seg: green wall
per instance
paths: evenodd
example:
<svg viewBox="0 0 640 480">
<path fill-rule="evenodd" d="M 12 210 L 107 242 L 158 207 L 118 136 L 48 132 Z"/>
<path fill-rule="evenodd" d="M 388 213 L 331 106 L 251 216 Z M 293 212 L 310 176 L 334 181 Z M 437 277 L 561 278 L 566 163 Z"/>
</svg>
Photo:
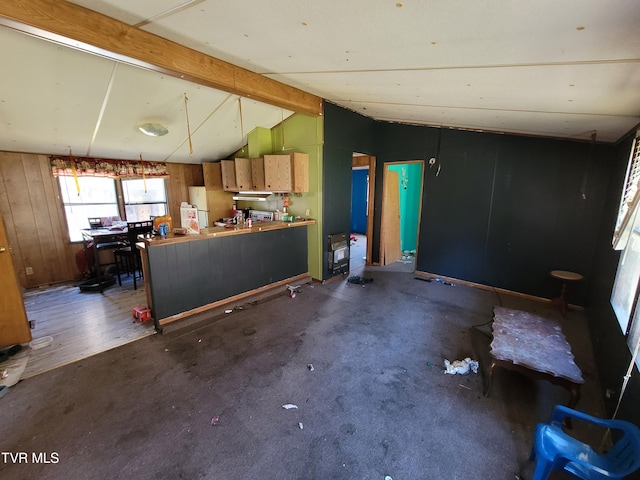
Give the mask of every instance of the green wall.
<svg viewBox="0 0 640 480">
<path fill-rule="evenodd" d="M 401 249 L 404 251 L 416 251 L 421 199 L 422 163 L 401 163 L 389 165 L 389 170 L 398 172 L 399 182 L 399 191 L 400 227 Z"/>
<path fill-rule="evenodd" d="M 294 114 L 282 123 L 270 130 L 258 127 L 248 134 L 248 147 L 238 152 L 235 157 L 249 157 L 253 158 L 269 154 L 297 152 L 309 154 L 309 193 L 288 194 L 290 206 L 286 210 L 292 215 L 316 220 L 316 224 L 308 227 L 309 274 L 313 278 L 322 280 L 322 245 L 321 241 L 322 223 L 322 165 L 323 143 L 323 118 L 299 114 Z M 274 194 L 269 197 L 266 202 L 259 202 L 237 201 L 238 207 L 272 211 L 278 210 L 283 211 L 283 195 Z"/>
</svg>

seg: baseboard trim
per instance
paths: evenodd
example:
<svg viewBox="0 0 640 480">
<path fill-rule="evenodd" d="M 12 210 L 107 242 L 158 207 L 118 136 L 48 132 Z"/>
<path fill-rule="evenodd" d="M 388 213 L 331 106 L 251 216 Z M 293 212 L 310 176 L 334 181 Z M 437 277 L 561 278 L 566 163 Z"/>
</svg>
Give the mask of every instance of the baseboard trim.
<svg viewBox="0 0 640 480">
<path fill-rule="evenodd" d="M 246 292 L 184 312 L 168 317 L 159 320 L 160 333 L 168 333 L 167 327 L 176 323 L 180 328 L 223 314 L 225 310 L 235 307 L 241 301 L 248 303 L 254 301 L 260 301 L 269 298 L 282 295 L 287 292 L 282 290 L 276 291 L 276 290 L 288 284 L 298 284 L 311 282 L 311 277 L 306 273 L 292 277 Z"/>
<path fill-rule="evenodd" d="M 414 275 L 424 278 L 431 279 L 439 278 L 447 282 L 459 284 L 471 287 L 513 296 L 548 304 L 551 304 L 554 300 L 546 298 L 523 293 L 477 283 L 445 276 L 415 270 Z M 568 308 L 579 311 L 584 311 L 584 307 L 578 305 L 570 304 L 569 303 Z"/>
</svg>

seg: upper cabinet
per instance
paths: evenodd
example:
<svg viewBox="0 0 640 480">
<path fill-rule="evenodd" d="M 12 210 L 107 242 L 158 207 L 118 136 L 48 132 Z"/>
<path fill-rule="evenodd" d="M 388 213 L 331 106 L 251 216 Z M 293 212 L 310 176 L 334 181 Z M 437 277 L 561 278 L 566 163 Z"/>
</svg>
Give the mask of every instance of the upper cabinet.
<svg viewBox="0 0 640 480">
<path fill-rule="evenodd" d="M 289 154 L 280 154 L 276 155 L 264 155 L 265 187 L 267 191 L 276 192 L 290 192 L 292 189 L 292 168 L 291 159 Z"/>
<path fill-rule="evenodd" d="M 223 190 L 222 174 L 221 167 L 221 162 L 203 162 L 203 171 L 205 187 L 209 190 Z"/>
<path fill-rule="evenodd" d="M 238 190 L 236 180 L 235 160 L 221 160 L 221 171 L 222 175 L 223 189 L 227 191 L 237 192 Z"/>
<path fill-rule="evenodd" d="M 308 154 L 295 152 L 294 153 L 271 155 L 264 155 L 264 167 L 265 187 L 267 191 L 278 192 L 293 192 L 300 193 L 309 191 L 309 158 Z"/>
<path fill-rule="evenodd" d="M 251 159 L 247 158 L 235 158 L 235 176 L 237 189 L 240 191 L 247 191 L 252 189 L 252 180 Z"/>
<path fill-rule="evenodd" d="M 309 192 L 309 155 L 305 153 L 292 152 L 293 178 L 292 191 L 298 193 Z"/>
<path fill-rule="evenodd" d="M 303 193 L 309 191 L 309 154 L 295 152 L 293 153 L 266 155 L 259 158 L 236 158 L 232 160 L 224 160 L 217 162 L 203 162 L 205 184 L 209 190 L 221 190 L 234 192 L 245 191 L 263 191 L 278 193 Z"/>
<path fill-rule="evenodd" d="M 260 157 L 261 158 L 252 158 L 251 161 L 252 190 L 257 191 L 266 191 L 265 177 L 264 158 Z"/>
</svg>

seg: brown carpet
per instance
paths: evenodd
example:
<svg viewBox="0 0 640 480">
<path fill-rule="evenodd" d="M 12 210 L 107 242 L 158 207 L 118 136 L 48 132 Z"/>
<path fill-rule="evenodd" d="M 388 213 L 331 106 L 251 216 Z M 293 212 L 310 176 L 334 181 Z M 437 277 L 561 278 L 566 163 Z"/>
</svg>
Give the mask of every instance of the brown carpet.
<svg viewBox="0 0 640 480">
<path fill-rule="evenodd" d="M 559 320 L 586 379 L 578 409 L 601 416 L 601 404 L 586 319 L 582 313 L 571 311 L 567 320 L 543 304 L 468 287 L 415 280 L 414 275 L 369 268 L 360 273 L 375 280 L 364 286 L 349 284 L 345 279 L 325 284 L 304 285 L 294 300 L 285 295 L 257 305 L 248 304 L 217 320 L 164 335 L 155 335 L 19 382 L 0 401 L 0 452 L 27 453 L 29 462 L 15 463 L 5 456 L 0 464 L 1 479 L 91 479 L 122 478 L 151 479 L 385 479 L 513 479 L 527 463 L 535 423 L 547 419 L 555 403 L 566 403 L 569 394 L 560 387 L 498 369 L 490 398 L 483 395 L 493 305 L 533 311 Z M 480 373 L 464 376 L 443 374 L 443 362 L 467 357 L 480 360 Z M 56 457 L 57 463 L 33 463 L 39 459 Z M 284 409 L 284 404 L 294 404 L 298 408 Z"/>
</svg>

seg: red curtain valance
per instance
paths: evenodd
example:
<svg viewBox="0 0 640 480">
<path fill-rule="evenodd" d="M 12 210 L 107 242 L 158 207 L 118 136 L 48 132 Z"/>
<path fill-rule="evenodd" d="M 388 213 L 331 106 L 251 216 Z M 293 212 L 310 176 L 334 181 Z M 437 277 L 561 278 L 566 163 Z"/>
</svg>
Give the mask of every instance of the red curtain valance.
<svg viewBox="0 0 640 480">
<path fill-rule="evenodd" d="M 103 159 L 85 157 L 65 156 L 49 156 L 53 176 L 67 175 L 82 176 L 132 177 L 157 177 L 168 176 L 167 168 L 165 163 L 157 162 Z"/>
</svg>

